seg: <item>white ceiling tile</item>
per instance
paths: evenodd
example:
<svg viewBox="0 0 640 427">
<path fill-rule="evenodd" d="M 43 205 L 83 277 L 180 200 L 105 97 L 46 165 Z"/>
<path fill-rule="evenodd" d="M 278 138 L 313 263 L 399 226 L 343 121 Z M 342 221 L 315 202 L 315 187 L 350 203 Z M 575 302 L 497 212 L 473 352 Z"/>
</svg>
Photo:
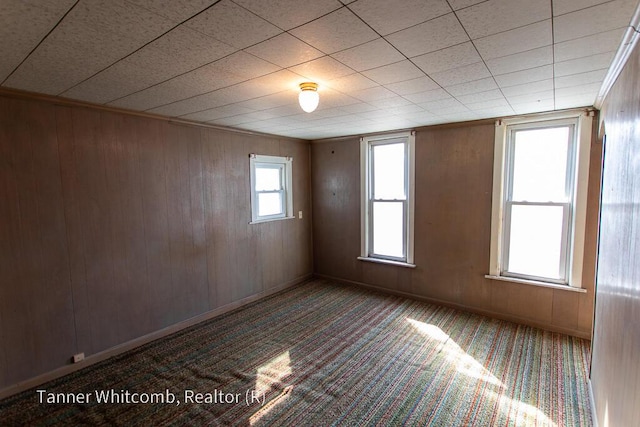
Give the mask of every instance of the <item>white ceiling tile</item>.
<svg viewBox="0 0 640 427">
<path fill-rule="evenodd" d="M 403 96 L 414 103 L 419 104 L 439 100 L 451 98 L 451 95 L 443 89 L 434 89 L 436 90 L 431 90 L 414 94 L 407 95 Z"/>
<path fill-rule="evenodd" d="M 621 28 L 629 25 L 631 13 L 628 7 L 621 7 L 621 2 L 612 1 L 600 5 L 559 16 L 554 18 L 554 40 L 558 43 L 591 35 Z"/>
<path fill-rule="evenodd" d="M 450 94 L 456 96 L 460 95 L 464 95 L 492 90 L 498 88 L 493 78 L 485 78 L 478 80 L 469 82 L 448 87 L 445 88 Z"/>
<path fill-rule="evenodd" d="M 477 112 L 472 112 L 466 109 L 466 112 L 459 112 L 448 114 L 444 113 L 439 115 L 441 119 L 441 123 L 457 123 L 475 120 L 479 119 Z"/>
<path fill-rule="evenodd" d="M 554 90 L 550 89 L 540 92 L 534 92 L 517 95 L 510 95 L 505 97 L 509 102 L 512 105 L 524 104 L 541 103 L 551 100 L 553 103 L 554 95 Z"/>
<path fill-rule="evenodd" d="M 559 62 L 607 52 L 616 51 L 626 30 L 623 28 L 596 34 L 577 39 L 555 44 L 554 49 L 555 62 Z"/>
<path fill-rule="evenodd" d="M 323 87 L 319 87 L 320 99 L 320 105 L 319 109 L 326 107 L 332 108 L 345 106 L 360 102 L 359 100 L 335 90 L 328 87 Z"/>
<path fill-rule="evenodd" d="M 404 0 L 400 6 L 394 2 L 386 0 L 360 0 L 350 5 L 350 8 L 363 19 L 381 35 L 387 35 L 451 12 L 451 9 L 445 0 Z"/>
<path fill-rule="evenodd" d="M 408 108 L 412 109 L 416 108 L 421 109 L 415 105 L 408 100 L 400 96 L 390 97 L 381 99 L 368 101 L 370 103 L 374 106 L 381 109 L 392 110 L 396 115 L 399 108 Z"/>
<path fill-rule="evenodd" d="M 381 67 L 362 72 L 363 75 L 376 82 L 383 85 L 414 79 L 425 75 L 423 72 L 408 60 L 404 60 L 399 62 Z"/>
<path fill-rule="evenodd" d="M 440 85 L 446 87 L 477 80 L 491 76 L 491 74 L 484 63 L 485 62 L 476 62 L 478 63 L 468 65 L 461 67 L 440 72 L 430 74 L 431 78 Z"/>
<path fill-rule="evenodd" d="M 608 69 L 615 54 L 615 51 L 613 51 L 604 53 L 561 62 L 556 62 L 554 65 L 554 72 L 556 77 L 565 76 L 578 73 L 603 69 Z"/>
<path fill-rule="evenodd" d="M 343 106 L 339 109 L 350 114 L 364 113 L 379 109 L 378 108 L 368 103 L 359 101 L 357 102 L 359 103 Z"/>
<path fill-rule="evenodd" d="M 501 107 L 494 107 L 477 110 L 472 111 L 476 114 L 476 119 L 491 118 L 502 117 L 506 117 L 514 115 L 515 113 L 511 107 L 512 106 L 503 106 Z"/>
<path fill-rule="evenodd" d="M 293 35 L 297 37 L 327 54 L 333 53 L 342 50 L 376 39 L 378 35 L 350 11 L 346 8 L 342 8 L 338 10 L 309 23 L 290 31 Z"/>
<path fill-rule="evenodd" d="M 242 49 L 274 36 L 282 32 L 279 28 L 268 22 L 229 0 L 222 0 L 202 13 L 194 17 L 185 23 L 188 27 L 213 37 L 239 49 Z"/>
<path fill-rule="evenodd" d="M 501 89 L 504 95 L 508 97 L 510 96 L 541 92 L 549 90 L 553 90 L 553 79 L 545 79 L 547 80 L 542 80 L 525 84 L 506 87 Z"/>
<path fill-rule="evenodd" d="M 592 107 L 598 92 L 594 92 L 574 93 L 567 92 L 562 95 L 557 95 L 555 101 L 555 105 L 557 109 L 567 108 L 588 107 Z"/>
<path fill-rule="evenodd" d="M 378 86 L 376 83 L 371 80 L 360 74 L 353 74 L 328 81 L 327 84 L 329 87 L 341 92 L 348 93 L 365 89 L 373 87 Z"/>
<path fill-rule="evenodd" d="M 126 0 L 132 3 L 165 17 L 177 23 L 179 23 L 202 11 L 216 2 L 216 0 L 173 0 L 169 1 L 165 0 Z"/>
<path fill-rule="evenodd" d="M 292 103 L 291 102 L 291 97 L 292 93 L 291 90 L 286 90 L 284 91 L 275 93 L 268 95 L 263 96 L 240 102 L 241 103 L 235 104 L 241 106 L 254 110 L 264 110 L 278 107 Z"/>
<path fill-rule="evenodd" d="M 535 102 L 516 104 L 511 104 L 516 114 L 522 114 L 551 111 L 554 110 L 554 99 L 546 99 Z"/>
<path fill-rule="evenodd" d="M 176 28 L 165 35 L 85 81 L 64 92 L 61 96 L 97 103 L 106 103 L 159 83 L 209 63 L 233 52 L 234 48 L 200 33 L 182 26 Z"/>
<path fill-rule="evenodd" d="M 554 68 L 551 64 L 546 66 L 538 67 L 524 70 L 516 72 L 499 75 L 495 75 L 494 77 L 497 83 L 501 87 L 505 87 L 523 84 L 536 81 L 549 79 L 553 78 Z"/>
<path fill-rule="evenodd" d="M 556 89 L 596 83 L 601 84 L 607 72 L 607 69 L 602 69 L 584 73 L 574 74 L 555 78 L 555 85 Z"/>
<path fill-rule="evenodd" d="M 422 109 L 419 110 L 421 111 L 417 111 L 405 113 L 400 112 L 396 114 L 407 119 L 415 122 L 421 126 L 428 123 L 437 117 L 432 113 Z M 415 106 L 419 109 L 421 107 Z"/>
<path fill-rule="evenodd" d="M 248 48 L 245 51 L 267 61 L 285 68 L 304 63 L 311 60 L 318 58 L 324 55 L 323 53 L 287 33 L 284 33 Z"/>
<path fill-rule="evenodd" d="M 0 63 L 0 82 L 4 81 L 9 75 L 27 56 L 47 34 L 75 2 L 74 0 L 51 2 L 36 2 L 32 4 L 22 1 L 0 2 L 0 13 L 2 25 L 0 25 L 0 52 L 2 52 L 2 59 Z"/>
<path fill-rule="evenodd" d="M 219 119 L 215 119 L 207 122 L 217 125 L 224 126 L 236 127 L 239 125 L 246 123 L 251 122 L 251 118 L 241 115 L 229 117 Z"/>
<path fill-rule="evenodd" d="M 304 24 L 321 17 L 341 7 L 343 5 L 336 0 L 315 0 L 311 1 L 289 0 L 271 0 L 267 2 L 263 0 L 235 0 L 233 1 L 282 29 L 287 30 Z"/>
<path fill-rule="evenodd" d="M 553 0 L 553 15 L 556 16 L 561 15 L 583 9 L 606 2 L 612 0 Z"/>
<path fill-rule="evenodd" d="M 320 84 L 336 78 L 343 77 L 354 73 L 355 71 L 336 60 L 328 56 L 320 58 L 289 68 L 289 70 L 312 81 L 316 82 Z"/>
<path fill-rule="evenodd" d="M 450 108 L 460 108 L 467 109 L 457 99 L 450 97 L 446 98 L 418 104 L 420 106 L 428 111 L 432 112 L 436 112 L 441 109 Z"/>
<path fill-rule="evenodd" d="M 475 40 L 474 43 L 483 59 L 487 60 L 514 54 L 542 47 L 551 45 L 553 41 L 552 36 L 552 32 L 551 19 L 536 23 Z"/>
<path fill-rule="evenodd" d="M 479 55 L 474 46 L 471 42 L 467 42 L 429 53 L 412 58 L 412 61 L 427 74 L 435 73 L 471 64 L 476 63 L 482 60 Z"/>
<path fill-rule="evenodd" d="M 370 42 L 332 54 L 332 57 L 351 68 L 357 71 L 362 71 L 379 67 L 404 60 L 404 56 L 398 52 L 395 48 L 382 38 L 379 38 Z"/>
<path fill-rule="evenodd" d="M 429 111 L 433 114 L 438 116 L 447 115 L 452 115 L 462 113 L 469 113 L 470 111 L 467 107 L 461 104 L 458 105 L 449 107 L 445 107 L 438 109 L 434 111 Z"/>
<path fill-rule="evenodd" d="M 133 52 L 141 45 L 151 41 L 170 29 L 174 23 L 165 18 L 121 0 L 115 0 L 110 2 L 88 1 L 79 3 L 68 13 L 66 17 L 25 60 L 6 81 L 7 86 L 24 90 L 57 95 L 106 68 L 111 64 Z"/>
<path fill-rule="evenodd" d="M 475 39 L 524 26 L 540 21 L 551 18 L 551 2 L 547 0 L 533 0 L 525 1 L 503 0 L 488 0 L 488 1 L 457 11 L 457 15 L 471 39 Z"/>
<path fill-rule="evenodd" d="M 507 100 L 503 97 L 499 98 L 487 100 L 483 100 L 475 103 L 468 103 L 464 105 L 472 111 L 485 110 L 500 107 L 509 107 Z"/>
<path fill-rule="evenodd" d="M 182 116 L 182 118 L 190 120 L 201 121 L 209 121 L 217 119 L 240 115 L 241 114 L 253 112 L 253 110 L 242 107 L 235 105 L 226 105 L 228 106 L 218 107 L 214 108 L 197 112 Z"/>
<path fill-rule="evenodd" d="M 448 0 L 448 2 L 454 10 L 458 10 L 472 6 L 476 4 L 483 2 L 487 0 Z"/>
<path fill-rule="evenodd" d="M 390 42 L 404 54 L 409 57 L 413 57 L 459 44 L 469 40 L 468 36 L 453 13 L 451 13 L 387 36 L 386 39 Z"/>
<path fill-rule="evenodd" d="M 236 98 L 228 91 L 224 89 L 190 98 L 167 104 L 148 110 L 151 113 L 169 116 L 181 116 L 206 109 L 229 104 L 235 101 Z M 133 102 L 134 100 L 128 98 L 128 102 Z"/>
<path fill-rule="evenodd" d="M 463 104 L 469 104 L 476 103 L 480 102 L 484 100 L 491 100 L 504 98 L 503 93 L 498 89 L 493 89 L 491 90 L 463 95 L 457 95 L 456 99 Z"/>
<path fill-rule="evenodd" d="M 404 105 L 399 105 L 393 106 L 393 114 L 400 115 L 405 115 L 409 118 L 410 115 L 419 114 L 425 114 L 425 109 L 413 103 L 411 103 Z"/>
<path fill-rule="evenodd" d="M 142 91 L 114 101 L 109 104 L 116 106 L 145 110 L 203 94 L 214 90 L 233 85 L 264 75 L 275 72 L 279 67 L 243 52 L 237 52 L 232 55 Z"/>
<path fill-rule="evenodd" d="M 542 66 L 552 64 L 553 60 L 553 48 L 548 46 L 495 59 L 487 60 L 486 64 L 492 74 L 497 75 L 509 73 Z"/>
<path fill-rule="evenodd" d="M 370 88 L 352 92 L 350 95 L 362 101 L 367 102 L 389 98 L 395 97 L 397 95 L 389 90 L 385 88 L 380 86 Z"/>
<path fill-rule="evenodd" d="M 424 76 L 419 78 L 385 85 L 385 87 L 400 95 L 407 95 L 422 92 L 439 88 L 438 84 L 428 77 Z"/>
</svg>

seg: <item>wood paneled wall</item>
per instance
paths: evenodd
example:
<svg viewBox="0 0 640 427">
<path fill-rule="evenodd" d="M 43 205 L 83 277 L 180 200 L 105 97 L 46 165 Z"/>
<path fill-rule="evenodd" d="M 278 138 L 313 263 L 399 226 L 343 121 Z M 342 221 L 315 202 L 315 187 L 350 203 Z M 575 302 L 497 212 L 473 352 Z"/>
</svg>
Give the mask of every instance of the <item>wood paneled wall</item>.
<svg viewBox="0 0 640 427">
<path fill-rule="evenodd" d="M 592 144 L 587 237 L 585 250 L 584 283 L 588 293 L 580 293 L 486 279 L 489 263 L 494 136 L 495 124 L 486 122 L 427 128 L 416 133 L 415 247 L 415 269 L 365 262 L 356 259 L 360 253 L 360 177 L 359 142 L 357 138 L 312 143 L 312 172 L 314 256 L 314 267 L 317 274 L 359 284 L 363 284 L 476 312 L 590 338 L 593 314 L 593 292 L 598 214 L 601 145 L 596 139 Z"/>
<path fill-rule="evenodd" d="M 640 86 L 640 45 L 636 45 L 635 49 L 606 99 L 602 111 L 603 127 L 606 133 L 603 180 L 600 239 L 598 262 L 596 308 L 592 349 L 591 381 L 599 426 L 640 426 Z"/>
<path fill-rule="evenodd" d="M 73 354 L 84 352 L 87 357 L 191 318 L 291 284 L 312 273 L 310 166 L 308 142 L 235 133 L 82 107 L 57 105 L 42 101 L 0 96 L 0 389 L 69 364 Z M 303 218 L 250 225 L 249 153 L 253 153 L 293 156 L 294 210 L 303 212 Z"/>
</svg>

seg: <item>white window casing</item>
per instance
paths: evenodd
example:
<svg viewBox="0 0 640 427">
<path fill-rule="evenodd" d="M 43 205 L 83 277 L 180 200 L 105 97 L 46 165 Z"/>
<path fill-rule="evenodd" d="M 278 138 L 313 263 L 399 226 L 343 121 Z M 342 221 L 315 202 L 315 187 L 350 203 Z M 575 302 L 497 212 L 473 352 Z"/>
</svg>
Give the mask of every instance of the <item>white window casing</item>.
<svg viewBox="0 0 640 427">
<path fill-rule="evenodd" d="M 490 261 L 488 278 L 556 287 L 582 291 L 582 276 L 586 218 L 586 213 L 592 122 L 591 112 L 582 110 L 534 117 L 500 120 L 496 122 L 496 128 L 494 146 L 494 162 L 491 229 Z M 513 201 L 508 199 L 511 172 L 508 168 L 514 164 L 509 158 L 510 153 L 509 148 L 510 133 L 519 130 L 558 126 L 571 125 L 576 137 L 569 140 L 570 145 L 574 140 L 576 145 L 572 149 L 572 156 L 567 173 L 567 181 L 571 187 L 566 189 L 571 199 L 564 201 L 541 202 Z M 563 226 L 570 239 L 562 244 L 560 257 L 566 267 L 565 271 L 558 280 L 514 275 L 504 272 L 505 264 L 509 256 L 508 237 L 510 220 L 512 206 L 526 206 L 554 206 L 562 209 Z"/>
<path fill-rule="evenodd" d="M 416 267 L 413 263 L 414 243 L 414 204 L 415 168 L 414 164 L 415 150 L 415 132 L 398 133 L 374 136 L 361 138 L 361 251 L 360 260 L 410 267 Z M 374 150 L 381 147 L 402 145 L 404 155 L 403 176 L 393 177 L 397 180 L 403 182 L 402 195 L 384 196 L 376 193 Z M 375 253 L 376 239 L 375 229 L 379 235 L 391 229 L 397 231 L 393 237 L 397 239 L 401 238 L 401 250 L 397 253 L 391 254 Z M 375 222 L 374 215 L 377 206 L 379 213 L 386 208 L 396 209 L 401 206 L 401 217 L 402 224 L 391 224 Z"/>
<path fill-rule="evenodd" d="M 293 218 L 292 163 L 293 159 L 289 157 L 250 154 L 250 178 L 251 190 L 250 194 L 251 210 L 251 224 L 269 221 Z"/>
</svg>

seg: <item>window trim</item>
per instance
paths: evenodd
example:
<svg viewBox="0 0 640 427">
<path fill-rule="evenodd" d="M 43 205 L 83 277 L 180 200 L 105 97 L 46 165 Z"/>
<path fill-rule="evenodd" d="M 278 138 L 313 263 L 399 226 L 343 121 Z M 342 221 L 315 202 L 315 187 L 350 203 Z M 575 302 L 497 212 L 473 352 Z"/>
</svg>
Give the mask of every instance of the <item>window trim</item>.
<svg viewBox="0 0 640 427">
<path fill-rule="evenodd" d="M 567 112 L 536 116 L 501 120 L 497 120 L 494 143 L 494 159 L 490 257 L 489 274 L 485 277 L 522 283 L 543 283 L 560 286 L 568 286 L 574 288 L 582 288 L 582 277 L 586 220 L 587 195 L 592 131 L 592 111 L 578 110 L 567 111 Z M 507 163 L 507 132 L 509 127 L 517 127 L 530 125 L 543 127 L 547 123 L 571 120 L 576 120 L 575 133 L 576 144 L 574 155 L 573 168 L 571 172 L 574 176 L 573 197 L 573 214 L 570 220 L 570 232 L 571 240 L 568 244 L 568 250 L 567 283 L 559 284 L 555 282 L 538 278 L 529 278 L 522 276 L 515 277 L 501 274 L 501 257 L 503 256 L 505 237 L 503 232 L 505 191 L 505 178 Z"/>
<path fill-rule="evenodd" d="M 293 158 L 289 157 L 252 154 L 249 155 L 250 161 L 250 187 L 251 220 L 248 224 L 253 224 L 286 219 L 294 218 L 293 211 L 292 167 Z M 283 189 L 275 191 L 283 194 L 283 213 L 272 215 L 258 215 L 258 194 L 262 192 L 256 190 L 256 168 L 262 165 L 280 170 Z"/>
<path fill-rule="evenodd" d="M 360 138 L 361 194 L 361 248 L 359 260 L 406 267 L 414 267 L 414 212 L 415 200 L 414 196 L 415 180 L 415 131 L 407 132 L 369 136 Z M 370 149 L 373 145 L 391 144 L 400 139 L 406 139 L 406 159 L 405 178 L 406 192 L 404 224 L 404 234 L 405 258 L 400 258 L 370 254 L 373 228 L 371 222 L 371 185 L 372 171 Z"/>
</svg>

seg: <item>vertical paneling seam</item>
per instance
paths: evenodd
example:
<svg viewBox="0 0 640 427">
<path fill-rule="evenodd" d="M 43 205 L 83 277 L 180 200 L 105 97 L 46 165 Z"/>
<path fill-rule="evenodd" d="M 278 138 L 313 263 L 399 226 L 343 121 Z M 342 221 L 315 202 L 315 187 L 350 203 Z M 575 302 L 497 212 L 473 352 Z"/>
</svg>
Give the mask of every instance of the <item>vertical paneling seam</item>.
<svg viewBox="0 0 640 427">
<path fill-rule="evenodd" d="M 201 184 L 203 215 L 203 220 L 204 240 L 206 248 L 205 252 L 206 256 L 205 265 L 207 296 L 207 310 L 212 310 L 215 308 L 211 306 L 211 288 L 209 274 L 209 269 L 210 265 L 208 257 L 209 257 L 209 246 L 207 212 L 207 197 L 205 197 L 206 192 L 205 190 L 206 184 L 204 168 L 204 161 L 205 157 L 204 154 L 205 150 L 204 147 L 206 138 L 203 135 L 205 131 L 204 129 L 199 129 L 200 149 L 200 156 L 201 166 L 200 170 L 201 176 Z"/>
<path fill-rule="evenodd" d="M 67 200 L 65 199 L 64 182 L 62 178 L 62 161 L 59 146 L 59 131 L 58 114 L 59 108 L 66 108 L 54 105 L 54 116 L 56 128 L 56 150 L 58 157 L 58 172 L 60 180 L 61 198 L 62 198 L 65 234 L 67 242 L 66 248 L 67 254 L 67 261 L 69 272 L 69 285 L 71 297 L 71 302 L 73 313 L 75 344 L 75 352 L 77 353 L 79 349 L 79 345 L 78 332 L 76 304 L 73 288 L 71 243 L 69 235 L 69 221 L 67 215 Z M 69 142 L 73 145 L 73 120 L 70 120 L 72 140 Z M 72 150 L 73 163 L 75 166 L 75 150 Z M 86 281 L 86 266 L 85 268 L 85 283 Z"/>
</svg>

